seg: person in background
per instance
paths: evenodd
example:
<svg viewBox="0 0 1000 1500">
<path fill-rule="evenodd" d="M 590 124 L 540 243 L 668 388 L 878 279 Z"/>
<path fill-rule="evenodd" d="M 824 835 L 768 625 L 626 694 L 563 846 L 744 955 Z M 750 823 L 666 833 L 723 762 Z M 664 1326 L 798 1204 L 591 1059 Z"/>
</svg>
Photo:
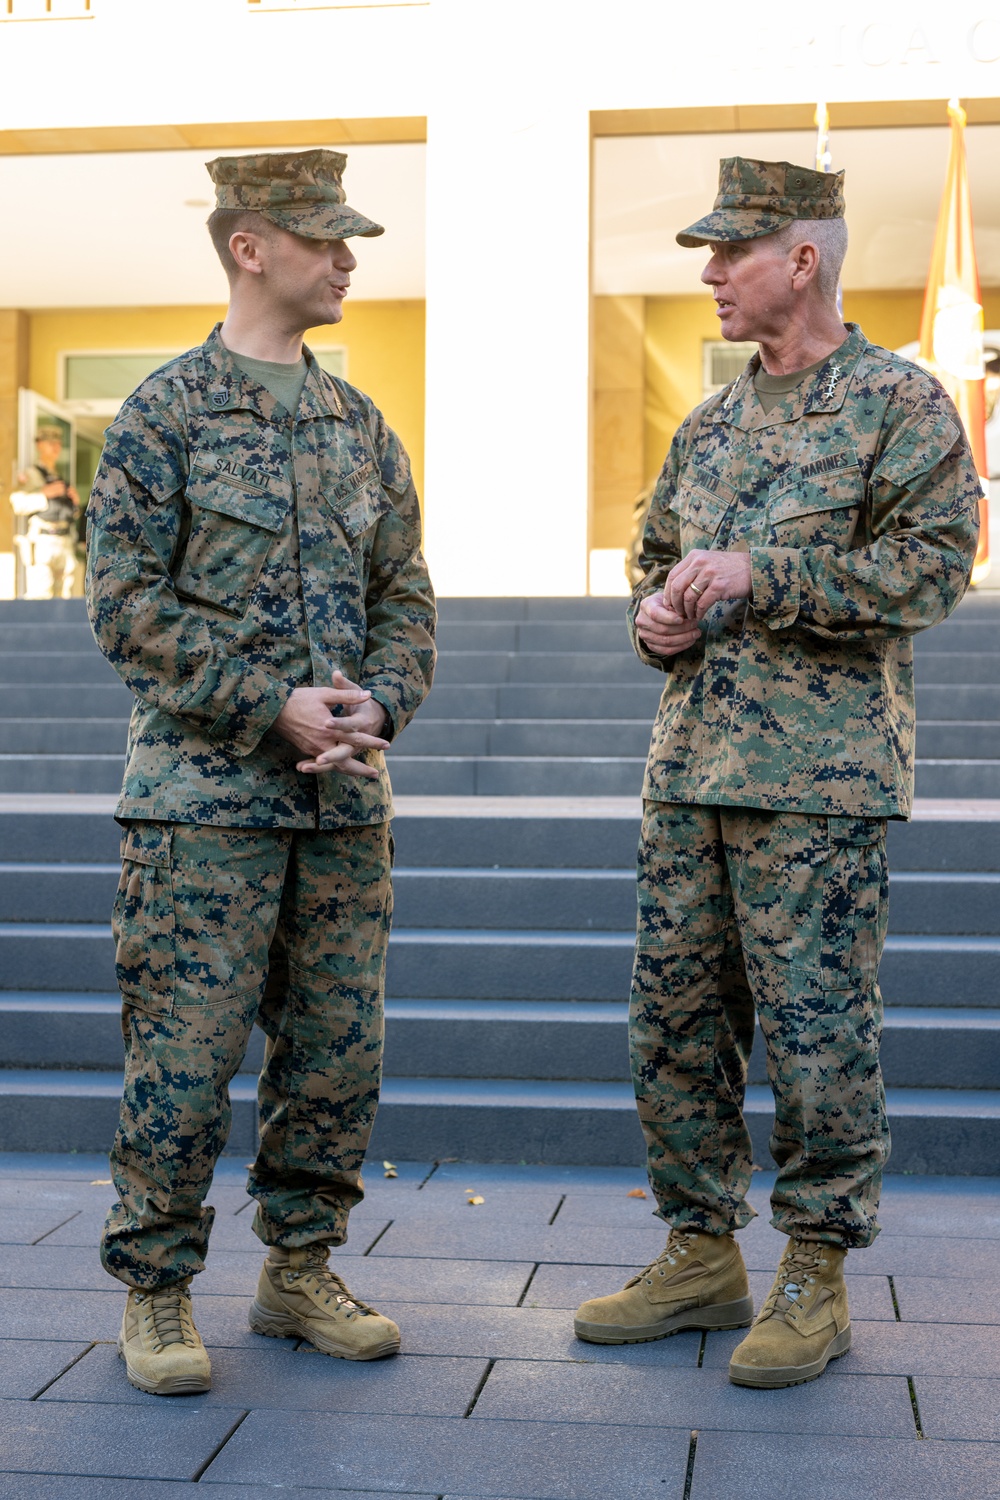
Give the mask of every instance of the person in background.
<svg viewBox="0 0 1000 1500">
<path fill-rule="evenodd" d="M 36 461 L 23 473 L 18 475 L 16 489 L 10 498 L 16 515 L 27 517 L 21 552 L 25 568 L 36 568 L 44 575 L 40 593 L 37 586 L 32 591 L 33 597 L 72 598 L 76 567 L 77 523 L 80 513 L 80 502 L 75 488 L 62 478 L 58 471 L 63 449 L 62 430 L 55 423 L 38 427 L 35 439 Z"/>
</svg>

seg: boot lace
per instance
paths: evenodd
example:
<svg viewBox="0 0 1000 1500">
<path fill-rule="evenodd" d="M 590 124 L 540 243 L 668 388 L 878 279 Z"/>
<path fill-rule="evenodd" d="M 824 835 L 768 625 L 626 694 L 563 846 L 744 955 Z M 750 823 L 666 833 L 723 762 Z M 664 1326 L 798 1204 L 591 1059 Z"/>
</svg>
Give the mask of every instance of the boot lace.
<svg viewBox="0 0 1000 1500">
<path fill-rule="evenodd" d="M 134 1300 L 136 1308 L 140 1311 L 146 1331 L 163 1347 L 179 1343 L 193 1348 L 199 1342 L 193 1325 L 190 1298 L 185 1287 L 172 1287 L 136 1292 Z"/>
<path fill-rule="evenodd" d="M 775 1313 L 783 1314 L 796 1305 L 805 1302 L 813 1297 L 817 1277 L 828 1265 L 824 1244 L 820 1242 L 792 1240 L 782 1258 L 775 1282 L 761 1311 L 760 1319 Z"/>
<path fill-rule="evenodd" d="M 356 1315 L 375 1315 L 375 1310 L 352 1295 L 340 1276 L 330 1269 L 326 1262 L 325 1252 L 321 1251 L 308 1257 L 306 1264 L 289 1271 L 288 1280 L 304 1283 L 326 1307 L 336 1306 L 348 1319 Z"/>
<path fill-rule="evenodd" d="M 644 1281 L 651 1286 L 653 1276 L 666 1277 L 682 1264 L 700 1230 L 684 1227 L 671 1227 L 665 1248 L 658 1257 L 626 1284 L 626 1289 Z"/>
</svg>

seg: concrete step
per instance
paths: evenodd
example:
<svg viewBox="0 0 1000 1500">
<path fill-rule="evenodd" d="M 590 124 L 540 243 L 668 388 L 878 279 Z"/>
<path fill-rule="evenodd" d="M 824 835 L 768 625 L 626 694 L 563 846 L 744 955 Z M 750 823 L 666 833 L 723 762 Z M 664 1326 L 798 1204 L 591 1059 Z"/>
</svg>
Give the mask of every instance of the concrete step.
<svg viewBox="0 0 1000 1500">
<path fill-rule="evenodd" d="M 0 754 L 0 792 L 7 795 L 36 793 L 115 794 L 121 789 L 125 758 L 123 750 L 115 754 Z"/>
<path fill-rule="evenodd" d="M 393 827 L 397 866 L 486 866 L 560 868 L 634 869 L 641 809 L 635 797 L 609 803 L 557 798 L 544 800 L 505 798 L 492 805 L 485 799 L 421 799 L 413 804 L 400 798 Z M 0 857 L 11 863 L 114 863 L 119 858 L 120 830 L 112 816 L 114 796 L 102 797 L 97 808 L 82 810 L 75 799 L 46 796 L 38 799 L 15 798 L 5 807 L 0 802 Z M 1000 871 L 1000 819 L 984 816 L 981 804 L 956 804 L 950 815 L 918 816 L 911 823 L 891 822 L 888 829 L 889 864 L 893 872 L 969 874 L 978 871 Z"/>
<path fill-rule="evenodd" d="M 413 756 L 398 753 L 391 756 L 390 769 L 394 792 L 407 796 L 527 796 L 636 797 L 640 796 L 646 758 L 593 757 Z"/>
<path fill-rule="evenodd" d="M 983 722 L 1000 720 L 1000 687 L 993 685 L 966 685 L 960 680 L 960 673 L 956 673 L 959 679 L 948 684 L 922 684 L 918 680 L 915 693 L 918 723 L 927 720 L 939 722 L 960 720 Z"/>
<path fill-rule="evenodd" d="M 96 718 L 129 718 L 133 700 L 129 689 L 112 673 L 105 681 L 90 683 L 83 692 L 76 684 L 64 681 L 36 686 L 29 683 L 0 684 L 0 719 L 50 719 L 54 717 L 78 718 L 85 709 L 88 716 Z"/>
<path fill-rule="evenodd" d="M 481 1161 L 514 1161 L 641 1166 L 645 1154 L 630 1084 L 618 1082 L 518 1081 L 392 1078 L 385 1081 L 369 1155 L 430 1160 L 448 1156 Z M 107 1151 L 116 1128 L 121 1081 L 118 1071 L 84 1071 L 74 1074 L 36 1070 L 12 1070 L 0 1074 L 0 1139 L 8 1151 Z M 888 1090 L 887 1103 L 893 1139 L 893 1170 L 952 1174 L 959 1160 L 966 1175 L 993 1175 L 1000 1146 L 1000 1103 L 991 1091 Z M 231 1084 L 234 1124 L 227 1151 L 234 1155 L 252 1150 L 254 1079 L 243 1075 Z M 748 1090 L 745 1109 L 758 1163 L 767 1164 L 772 1111 L 770 1091 L 756 1086 Z"/>
<path fill-rule="evenodd" d="M 952 684 L 958 681 L 964 684 L 1000 684 L 1000 633 L 998 633 L 995 650 L 964 650 L 960 652 L 941 650 L 924 650 L 915 655 L 915 680 L 917 685 Z"/>
<path fill-rule="evenodd" d="M 390 944 L 387 968 L 387 995 L 417 999 L 620 1000 L 628 995 L 634 943 L 634 933 L 572 930 L 422 929 L 395 927 Z M 888 938 L 880 973 L 880 985 L 887 1005 L 940 1007 L 946 999 L 963 1008 L 996 1008 L 1000 1003 L 1000 936 L 954 937 L 899 935 Z M 24 923 L 0 922 L 0 990 L 111 992 L 116 986 L 110 925 L 83 923 Z"/>
<path fill-rule="evenodd" d="M 0 755 L 112 755 L 123 761 L 128 729 L 128 717 L 105 719 L 84 718 L 66 719 L 0 719 Z"/>
<path fill-rule="evenodd" d="M 112 667 L 94 646 L 92 650 L 71 652 L 15 651 L 7 649 L 0 651 L 0 685 L 32 684 L 41 689 L 45 684 L 60 684 L 73 683 L 78 689 L 81 706 L 85 706 L 87 695 L 86 690 L 92 684 L 118 683 L 120 680 Z"/>
<path fill-rule="evenodd" d="M 607 870 L 524 867 L 415 866 L 398 863 L 394 875 L 396 925 L 405 928 L 434 928 L 613 931 L 631 930 L 635 920 L 635 877 L 633 869 Z M 1000 874 L 992 872 L 960 873 L 895 871 L 890 878 L 890 932 L 896 935 L 990 935 L 1000 930 Z M 120 864 L 114 863 L 0 863 L 0 909 L 9 923 L 107 923 L 119 880 Z"/>
<path fill-rule="evenodd" d="M 626 1002 L 549 1002 L 397 999 L 386 1002 L 385 1076 L 613 1081 L 629 1081 Z M 1000 1011 L 902 1008 L 887 1010 L 882 1045 L 882 1071 L 889 1087 L 984 1089 L 995 1087 L 1000 1071 Z M 0 1049 L 5 1067 L 65 1070 L 120 1068 L 123 1057 L 118 994 L 74 994 L 17 992 L 0 995 Z M 258 1074 L 264 1059 L 264 1035 L 255 1029 L 240 1072 Z M 765 1050 L 758 1030 L 749 1068 L 750 1084 L 767 1084 Z"/>
<path fill-rule="evenodd" d="M 950 759 L 995 760 L 1000 758 L 1000 725 L 994 722 L 956 721 L 932 721 L 922 720 L 917 723 L 916 734 L 917 755 L 924 759 Z"/>
<path fill-rule="evenodd" d="M 651 670 L 632 653 L 611 642 L 606 649 L 575 653 L 562 651 L 500 652 L 478 652 L 472 649 L 448 650 L 442 647 L 435 678 L 435 686 L 510 682 L 530 682 L 590 685 L 609 683 L 634 683 L 642 685 L 650 680 Z"/>
</svg>

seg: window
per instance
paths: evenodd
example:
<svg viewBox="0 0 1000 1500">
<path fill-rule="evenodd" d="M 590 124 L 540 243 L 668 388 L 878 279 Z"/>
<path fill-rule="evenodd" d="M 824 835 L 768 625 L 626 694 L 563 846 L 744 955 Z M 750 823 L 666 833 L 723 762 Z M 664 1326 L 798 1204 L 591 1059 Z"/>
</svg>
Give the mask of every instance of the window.
<svg viewBox="0 0 1000 1500">
<path fill-rule="evenodd" d="M 757 353 L 757 343 L 733 343 L 723 340 L 703 340 L 703 398 L 716 393 L 738 377 L 751 357 Z"/>
</svg>

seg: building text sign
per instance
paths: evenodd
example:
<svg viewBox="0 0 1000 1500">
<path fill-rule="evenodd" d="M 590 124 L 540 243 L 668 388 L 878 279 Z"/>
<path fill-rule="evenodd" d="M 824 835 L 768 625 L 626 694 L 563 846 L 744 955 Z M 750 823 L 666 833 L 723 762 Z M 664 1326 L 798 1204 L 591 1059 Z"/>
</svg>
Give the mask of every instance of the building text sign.
<svg viewBox="0 0 1000 1500">
<path fill-rule="evenodd" d="M 986 13 L 963 25 L 942 15 L 925 17 L 900 7 L 899 19 L 809 24 L 756 25 L 737 37 L 731 56 L 732 68 L 851 69 L 880 70 L 895 67 L 918 69 L 947 67 L 962 62 L 993 64 L 1000 62 L 1000 12 Z"/>
<path fill-rule="evenodd" d="M 86 19 L 92 17 L 94 0 L 0 0 L 0 22 L 81 19 Z"/>
</svg>

